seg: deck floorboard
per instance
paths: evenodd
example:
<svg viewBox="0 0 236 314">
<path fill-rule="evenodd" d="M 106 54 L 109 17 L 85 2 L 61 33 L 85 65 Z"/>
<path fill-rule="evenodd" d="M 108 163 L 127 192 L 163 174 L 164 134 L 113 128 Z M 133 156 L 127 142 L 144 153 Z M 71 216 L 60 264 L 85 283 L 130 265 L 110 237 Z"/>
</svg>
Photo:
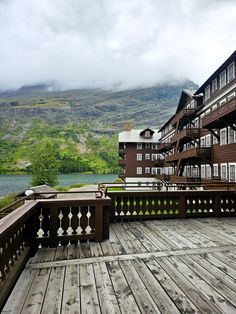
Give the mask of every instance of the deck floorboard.
<svg viewBox="0 0 236 314">
<path fill-rule="evenodd" d="M 192 313 L 200 313 L 225 314 L 236 313 L 236 218 L 169 220 L 158 220 L 110 224 L 110 239 L 101 243 L 87 242 L 65 246 L 60 246 L 56 249 L 42 248 L 28 262 L 6 303 L 2 313 L 73 313 L 77 314 L 90 313 Z"/>
</svg>

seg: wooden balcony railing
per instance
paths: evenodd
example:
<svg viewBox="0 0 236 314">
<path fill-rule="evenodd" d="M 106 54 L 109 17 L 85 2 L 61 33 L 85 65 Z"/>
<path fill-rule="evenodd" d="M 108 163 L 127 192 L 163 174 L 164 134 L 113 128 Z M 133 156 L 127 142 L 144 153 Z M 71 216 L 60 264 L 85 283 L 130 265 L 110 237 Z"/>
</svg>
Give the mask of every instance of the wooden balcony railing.
<svg viewBox="0 0 236 314">
<path fill-rule="evenodd" d="M 131 220 L 169 218 L 207 217 L 236 216 L 235 201 L 235 194 L 231 191 L 205 191 L 199 190 L 197 191 L 130 191 L 132 192 L 126 191 L 107 192 L 108 196 L 112 199 L 111 212 L 111 220 L 114 221 Z"/>
<path fill-rule="evenodd" d="M 200 148 L 195 148 L 180 152 L 175 153 L 172 155 L 165 157 L 165 161 L 168 162 L 176 161 L 180 159 L 185 159 L 197 157 L 197 158 L 201 158 L 210 159 L 211 157 L 211 147 L 198 147 Z"/>
<path fill-rule="evenodd" d="M 231 120 L 233 113 L 236 118 L 236 98 L 234 98 L 210 113 L 202 119 L 202 127 L 205 128 L 216 128 L 216 129 L 220 127 L 220 120 L 225 118 L 226 116 L 230 117 Z"/>
<path fill-rule="evenodd" d="M 201 133 L 201 132 L 200 128 L 186 128 L 188 129 L 184 129 L 180 131 L 181 132 L 175 134 L 171 139 L 171 144 L 175 143 L 176 142 L 181 139 L 186 138 L 199 138 Z"/>
<path fill-rule="evenodd" d="M 119 165 L 124 168 L 126 163 L 124 159 L 120 159 L 122 160 L 119 160 Z"/>
<path fill-rule="evenodd" d="M 161 143 L 160 145 L 159 143 L 158 152 L 162 153 L 160 152 L 164 152 L 170 150 L 172 148 L 173 148 L 171 144 L 169 143 Z"/>
<path fill-rule="evenodd" d="M 164 163 L 164 159 L 156 158 L 157 159 L 152 159 L 152 160 L 154 164 L 154 166 L 158 167 L 162 167 Z"/>
<path fill-rule="evenodd" d="M 191 177 L 183 176 L 171 175 L 170 177 L 170 181 L 174 183 L 182 183 L 186 184 L 194 182 L 200 183 L 201 182 L 201 178 L 199 177 Z"/>
<path fill-rule="evenodd" d="M 32 200 L 28 203 L 21 206 L 1 219 L 0 228 L 0 308 L 13 285 L 17 277 L 31 254 L 35 252 L 38 246 L 45 246 L 56 247 L 61 244 L 77 243 L 81 240 L 89 240 L 102 241 L 109 238 L 109 209 L 111 201 L 107 196 L 106 198 L 90 199 L 82 199 Z"/>
<path fill-rule="evenodd" d="M 196 111 L 197 108 L 190 108 L 192 109 L 188 108 L 189 109 L 185 108 L 181 110 L 175 115 L 175 116 L 172 121 L 173 125 L 174 124 L 179 120 L 180 120 L 185 117 L 193 115 Z"/>
</svg>

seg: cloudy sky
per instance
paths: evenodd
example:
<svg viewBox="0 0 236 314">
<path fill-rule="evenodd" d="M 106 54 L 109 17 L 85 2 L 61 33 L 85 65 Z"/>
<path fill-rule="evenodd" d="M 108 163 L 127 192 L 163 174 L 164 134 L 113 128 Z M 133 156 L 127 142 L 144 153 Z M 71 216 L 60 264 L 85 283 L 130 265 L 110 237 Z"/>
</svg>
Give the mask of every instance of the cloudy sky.
<svg viewBox="0 0 236 314">
<path fill-rule="evenodd" d="M 168 81 L 172 83 L 188 78 L 201 85 L 213 71 L 236 49 L 236 0 L 38 0 L 0 0 L 0 89 L 18 88 L 23 85 L 29 85 L 47 82 L 54 82 L 58 88 L 62 89 L 84 87 L 95 87 L 110 88 L 114 86 L 121 88 L 127 88 L 141 86 L 147 86 Z"/>
</svg>

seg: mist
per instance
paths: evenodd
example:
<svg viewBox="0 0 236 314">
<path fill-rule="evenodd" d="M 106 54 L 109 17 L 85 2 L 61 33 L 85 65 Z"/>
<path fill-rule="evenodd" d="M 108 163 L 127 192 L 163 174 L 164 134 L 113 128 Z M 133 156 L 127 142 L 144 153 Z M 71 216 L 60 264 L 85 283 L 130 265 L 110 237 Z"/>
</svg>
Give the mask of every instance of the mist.
<svg viewBox="0 0 236 314">
<path fill-rule="evenodd" d="M 149 86 L 165 83 L 173 84 L 189 79 L 200 85 L 204 82 L 213 71 L 235 50 L 236 38 L 236 1 L 230 0 L 128 0 L 39 0 L 0 0 L 0 90 L 16 89 L 22 86 L 46 83 L 51 84 L 57 89 L 90 88 L 94 87 L 107 89 L 114 88 L 124 89 Z"/>
</svg>

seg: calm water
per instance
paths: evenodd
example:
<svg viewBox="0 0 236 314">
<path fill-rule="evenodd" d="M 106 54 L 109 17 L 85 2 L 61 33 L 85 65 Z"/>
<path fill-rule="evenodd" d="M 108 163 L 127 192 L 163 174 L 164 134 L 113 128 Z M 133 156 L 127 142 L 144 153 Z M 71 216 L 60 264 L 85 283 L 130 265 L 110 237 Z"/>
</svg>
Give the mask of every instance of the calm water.
<svg viewBox="0 0 236 314">
<path fill-rule="evenodd" d="M 114 181 L 117 177 L 117 175 L 113 175 L 109 174 L 105 175 L 87 174 L 63 174 L 58 176 L 59 182 L 58 186 L 59 185 L 64 186 L 68 186 L 72 184 L 78 183 L 89 184 L 94 184 L 102 182 L 110 182 Z M 30 187 L 31 176 L 29 175 L 0 175 L 0 196 L 14 192 L 21 192 Z"/>
</svg>

